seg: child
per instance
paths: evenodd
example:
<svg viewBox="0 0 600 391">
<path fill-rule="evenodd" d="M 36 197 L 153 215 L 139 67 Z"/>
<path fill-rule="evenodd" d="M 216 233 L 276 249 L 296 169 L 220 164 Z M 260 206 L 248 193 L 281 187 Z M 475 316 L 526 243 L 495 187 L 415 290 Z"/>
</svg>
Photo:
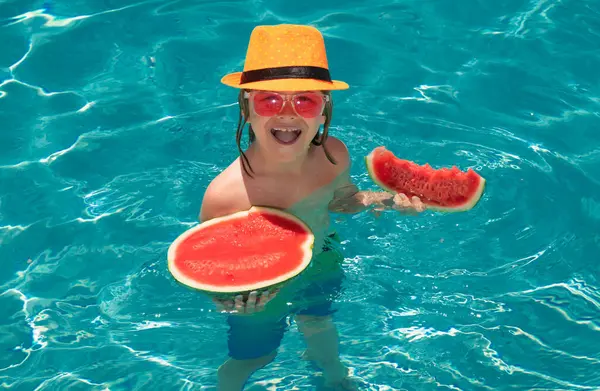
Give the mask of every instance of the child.
<svg viewBox="0 0 600 391">
<path fill-rule="evenodd" d="M 385 192 L 359 191 L 349 178 L 350 157 L 343 142 L 327 135 L 333 107 L 330 91 L 349 88 L 346 83 L 330 79 L 323 36 L 316 28 L 296 25 L 257 26 L 251 34 L 243 72 L 227 75 L 221 80 L 224 84 L 240 89 L 239 100 L 240 114 L 236 138 L 240 156 L 212 181 L 204 193 L 199 220 L 204 221 L 259 205 L 280 208 L 296 215 L 306 222 L 315 234 L 314 257 L 301 282 L 284 287 L 280 292 L 252 292 L 245 302 L 240 296 L 230 301 L 217 303 L 220 308 L 234 311 L 228 318 L 230 329 L 228 342 L 230 358 L 218 369 L 218 390 L 241 390 L 252 373 L 272 361 L 287 325 L 286 316 L 292 311 L 307 346 L 307 357 L 320 366 L 327 382 L 341 388 L 348 387 L 347 370 L 339 360 L 337 332 L 332 321 L 331 303 L 341 284 L 340 256 L 331 245 L 329 212 L 356 213 L 369 208 L 423 211 L 424 207 L 418 198 L 409 199 L 404 195 L 392 195 Z M 240 146 L 245 123 L 249 123 L 250 144 L 245 152 Z M 293 302 L 293 308 L 288 307 L 287 302 Z"/>
</svg>

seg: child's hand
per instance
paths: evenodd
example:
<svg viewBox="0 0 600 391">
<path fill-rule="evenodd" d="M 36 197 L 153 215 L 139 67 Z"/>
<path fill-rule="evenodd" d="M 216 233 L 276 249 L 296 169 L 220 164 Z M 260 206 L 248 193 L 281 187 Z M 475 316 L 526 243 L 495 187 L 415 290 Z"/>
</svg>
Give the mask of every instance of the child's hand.
<svg viewBox="0 0 600 391">
<path fill-rule="evenodd" d="M 266 290 L 259 295 L 257 291 L 252 291 L 245 302 L 242 295 L 235 296 L 235 300 L 222 300 L 215 298 L 213 300 L 219 311 L 229 312 L 243 314 L 249 314 L 262 311 L 267 303 L 275 297 L 279 290 L 272 291 Z"/>
<path fill-rule="evenodd" d="M 414 196 L 409 199 L 404 193 L 398 193 L 392 196 L 390 193 L 381 193 L 386 197 L 381 201 L 374 203 L 376 205 L 372 211 L 376 217 L 379 217 L 381 213 L 387 209 L 391 209 L 399 211 L 406 214 L 415 214 L 423 212 L 426 208 L 418 196 Z"/>
<path fill-rule="evenodd" d="M 413 196 L 410 200 L 404 193 L 399 193 L 394 195 L 393 199 L 394 205 L 394 209 L 402 211 L 414 211 L 418 213 L 422 212 L 426 209 L 424 205 L 418 196 Z"/>
</svg>

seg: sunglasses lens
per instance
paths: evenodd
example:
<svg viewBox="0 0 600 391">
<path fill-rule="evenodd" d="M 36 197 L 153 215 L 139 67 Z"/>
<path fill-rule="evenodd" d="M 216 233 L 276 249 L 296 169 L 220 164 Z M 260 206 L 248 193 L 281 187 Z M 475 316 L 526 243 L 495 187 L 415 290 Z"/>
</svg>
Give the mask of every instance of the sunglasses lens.
<svg viewBox="0 0 600 391">
<path fill-rule="evenodd" d="M 280 95 L 268 92 L 257 92 L 254 96 L 254 108 L 257 114 L 261 116 L 273 116 L 280 112 L 283 105 L 283 99 Z"/>
<path fill-rule="evenodd" d="M 302 93 L 294 96 L 294 106 L 297 113 L 301 116 L 307 118 L 313 118 L 321 114 L 321 111 L 323 107 L 323 98 L 321 94 L 315 93 Z"/>
</svg>

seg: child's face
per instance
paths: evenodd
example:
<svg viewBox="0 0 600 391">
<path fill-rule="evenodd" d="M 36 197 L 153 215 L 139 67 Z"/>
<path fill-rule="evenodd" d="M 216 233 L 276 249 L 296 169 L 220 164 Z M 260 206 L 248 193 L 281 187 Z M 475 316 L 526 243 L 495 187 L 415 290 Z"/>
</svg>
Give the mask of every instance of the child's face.
<svg viewBox="0 0 600 391">
<path fill-rule="evenodd" d="M 249 117 L 248 122 L 252 125 L 257 141 L 263 149 L 271 153 L 280 160 L 285 161 L 293 160 L 306 152 L 321 125 L 326 121 L 323 112 L 326 97 L 318 91 L 310 92 L 298 92 L 290 91 L 284 92 L 252 91 L 248 94 L 249 108 Z"/>
</svg>

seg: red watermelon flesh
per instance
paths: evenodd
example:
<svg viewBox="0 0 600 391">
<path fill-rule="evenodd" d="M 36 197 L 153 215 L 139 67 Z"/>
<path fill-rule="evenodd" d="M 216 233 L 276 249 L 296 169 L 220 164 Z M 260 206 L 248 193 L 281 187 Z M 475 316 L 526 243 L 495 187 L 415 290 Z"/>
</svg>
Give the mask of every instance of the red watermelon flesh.
<svg viewBox="0 0 600 391">
<path fill-rule="evenodd" d="M 175 278 L 185 285 L 208 292 L 244 292 L 265 288 L 285 281 L 300 273 L 308 264 L 312 257 L 313 234 L 303 222 L 294 216 L 272 208 L 254 207 L 249 210 L 210 220 L 186 231 L 171 244 L 168 255 L 169 269 Z"/>
<path fill-rule="evenodd" d="M 418 196 L 425 205 L 430 209 L 445 211 L 463 211 L 471 209 L 479 201 L 485 186 L 485 179 L 470 168 L 465 172 L 460 170 L 456 167 L 435 169 L 428 164 L 422 166 L 410 161 L 398 158 L 390 151 L 383 147 L 377 147 L 367 156 L 366 161 L 369 173 L 373 180 L 381 187 L 391 192 L 404 193 L 409 197 Z"/>
</svg>

